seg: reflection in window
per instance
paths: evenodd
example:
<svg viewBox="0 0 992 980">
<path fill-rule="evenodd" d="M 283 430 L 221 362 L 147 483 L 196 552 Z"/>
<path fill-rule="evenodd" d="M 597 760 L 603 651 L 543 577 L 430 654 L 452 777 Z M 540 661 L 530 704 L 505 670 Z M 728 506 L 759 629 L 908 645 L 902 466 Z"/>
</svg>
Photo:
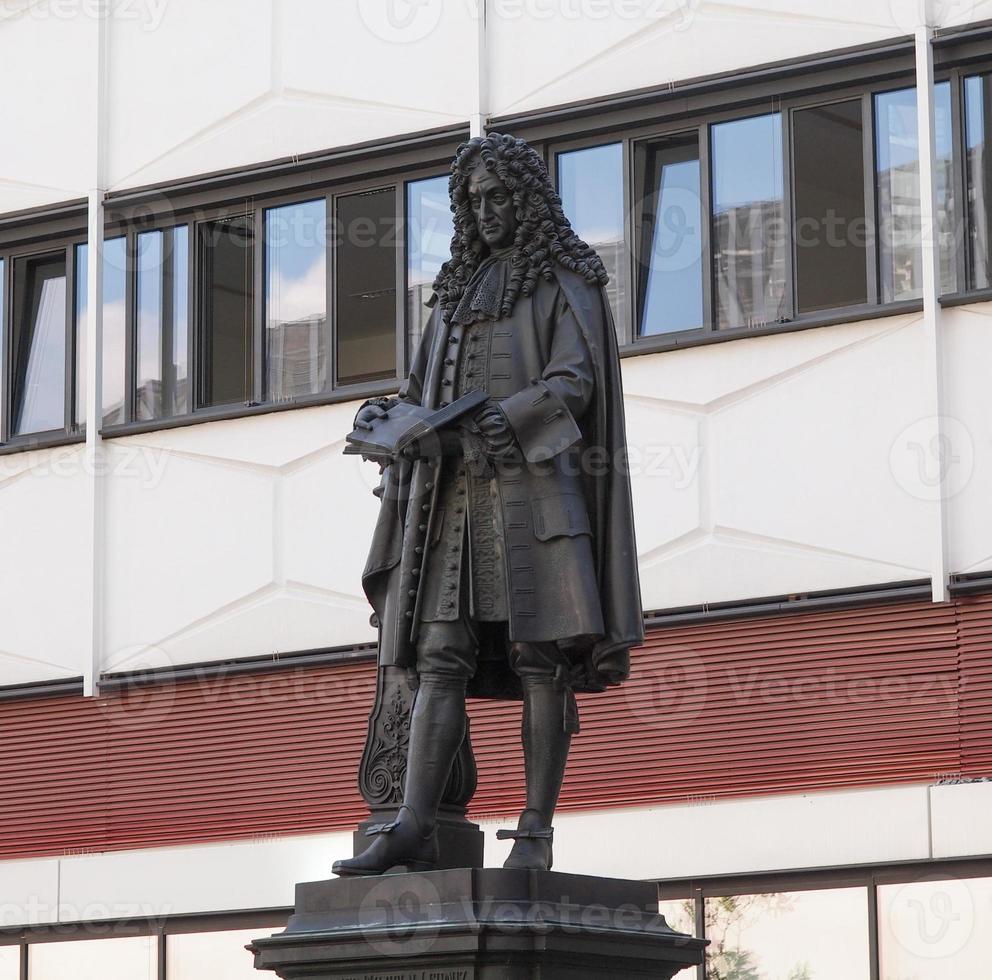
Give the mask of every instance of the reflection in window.
<svg viewBox="0 0 992 980">
<path fill-rule="evenodd" d="M 989 963 L 992 958 L 992 878 L 943 881 L 929 881 L 883 886 L 878 888 L 881 980 L 901 980 L 919 977 L 928 980 L 961 980 L 988 976 Z"/>
<path fill-rule="evenodd" d="M 246 930 L 175 935 L 167 937 L 167 980 L 257 980 L 259 975 L 253 966 L 253 955 L 243 948 L 253 940 L 270 934 L 276 929 L 282 929 L 283 924 Z"/>
<path fill-rule="evenodd" d="M 916 89 L 907 89 L 875 95 L 878 229 L 878 254 L 882 302 L 919 298 L 922 294 L 922 257 Z M 937 218 L 941 286 L 945 292 L 955 289 L 955 238 L 952 172 L 952 149 L 950 83 L 942 82 L 934 86 L 936 154 Z"/>
<path fill-rule="evenodd" d="M 12 383 L 11 402 L 12 406 L 11 431 L 13 435 L 24 435 L 64 429 L 66 409 L 66 263 L 64 251 L 45 256 L 15 259 L 14 267 L 14 308 L 11 343 Z"/>
<path fill-rule="evenodd" d="M 992 134 L 992 75 L 968 77 L 965 81 L 965 163 L 967 178 L 967 197 L 970 263 L 973 288 L 988 288 L 992 282 L 992 265 L 989 248 L 992 214 L 989 207 L 992 202 L 992 160 L 986 160 L 986 134 Z"/>
<path fill-rule="evenodd" d="M 669 927 L 677 932 L 689 935 L 695 935 L 695 902 L 691 899 L 667 901 L 659 902 L 659 912 L 664 916 Z"/>
<path fill-rule="evenodd" d="M 448 178 L 443 176 L 407 183 L 406 231 L 407 255 L 407 321 L 409 358 L 415 352 L 431 311 L 425 304 L 433 292 L 432 285 L 444 262 L 450 258 L 450 246 L 454 230 L 448 190 Z"/>
<path fill-rule="evenodd" d="M 205 222 L 199 226 L 201 253 L 201 327 L 199 339 L 198 404 L 205 407 L 248 403 L 252 397 L 253 277 L 254 233 L 250 215 Z"/>
<path fill-rule="evenodd" d="M 126 285 L 126 241 L 124 236 L 104 241 L 103 300 L 103 336 L 102 379 L 103 425 L 121 424 L 125 421 L 126 354 L 125 349 L 126 325 L 125 299 Z M 75 247 L 75 314 L 76 358 L 75 419 L 80 426 L 86 422 L 86 400 L 87 386 L 86 353 L 88 322 L 87 289 L 88 245 L 82 244 Z"/>
<path fill-rule="evenodd" d="M 188 407 L 188 227 L 178 227 L 138 234 L 136 247 L 137 289 L 136 369 L 135 416 L 140 420 L 166 418 L 185 413 Z"/>
<path fill-rule="evenodd" d="M 266 210 L 265 217 L 266 278 L 265 298 L 266 392 L 269 401 L 278 401 L 318 394 L 330 386 L 327 303 L 326 226 L 326 201 L 319 200 Z"/>
<path fill-rule="evenodd" d="M 814 980 L 819 979 L 868 980 L 870 973 L 869 933 L 867 895 L 864 887 L 818 891 L 732 896 L 705 900 L 706 937 L 712 942 L 707 952 L 706 980 Z"/>
<path fill-rule="evenodd" d="M 703 228 L 700 204 L 700 168 L 697 136 L 693 134 L 638 147 L 635 159 L 635 185 L 642 195 L 638 221 L 639 256 L 637 289 L 639 337 L 699 328 L 703 326 L 702 292 L 703 288 Z"/>
<path fill-rule="evenodd" d="M 0 980 L 20 980 L 20 946 L 5 945 L 0 947 Z M 0 275 L 2 275 L 2 267 L 0 267 Z"/>
<path fill-rule="evenodd" d="M 157 976 L 157 939 L 153 936 L 31 944 L 29 952 L 29 980 L 109 980 L 114 977 L 129 980 L 154 980 Z"/>
<path fill-rule="evenodd" d="M 718 329 L 758 326 L 786 319 L 786 240 L 783 199 L 784 195 L 781 115 L 775 113 L 713 125 L 711 129 L 712 155 L 712 231 L 715 286 L 716 324 Z"/>
<path fill-rule="evenodd" d="M 795 203 L 795 238 L 797 302 L 799 313 L 843 307 L 868 302 L 867 282 L 863 128 L 861 100 L 850 101 L 800 110 L 793 112 L 793 140 Z"/>
<path fill-rule="evenodd" d="M 396 377 L 397 268 L 396 227 L 396 190 L 391 187 L 370 192 L 343 196 L 336 201 L 336 335 L 337 381 L 341 384 L 368 382 Z"/>
<path fill-rule="evenodd" d="M 622 144 L 614 143 L 592 148 L 561 153 L 557 156 L 558 191 L 563 203 L 563 209 L 577 235 L 598 252 L 610 277 L 607 292 L 618 329 L 623 322 L 623 298 L 621 294 L 621 272 L 627 259 L 624 231 L 624 192 Z"/>
</svg>

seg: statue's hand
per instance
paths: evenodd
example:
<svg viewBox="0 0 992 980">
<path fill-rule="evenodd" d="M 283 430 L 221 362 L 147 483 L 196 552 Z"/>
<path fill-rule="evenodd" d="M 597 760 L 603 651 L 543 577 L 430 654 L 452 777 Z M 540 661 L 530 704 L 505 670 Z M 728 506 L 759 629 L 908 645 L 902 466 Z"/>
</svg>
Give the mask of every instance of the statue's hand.
<svg viewBox="0 0 992 980">
<path fill-rule="evenodd" d="M 491 460 L 506 458 L 516 454 L 516 441 L 513 432 L 497 401 L 489 399 L 472 418 L 472 422 L 482 438 L 485 454 Z"/>
<path fill-rule="evenodd" d="M 396 404 L 395 400 L 381 398 L 368 401 L 357 411 L 354 421 L 354 428 L 359 429 L 372 430 L 377 422 L 388 417 L 388 410 Z"/>
</svg>

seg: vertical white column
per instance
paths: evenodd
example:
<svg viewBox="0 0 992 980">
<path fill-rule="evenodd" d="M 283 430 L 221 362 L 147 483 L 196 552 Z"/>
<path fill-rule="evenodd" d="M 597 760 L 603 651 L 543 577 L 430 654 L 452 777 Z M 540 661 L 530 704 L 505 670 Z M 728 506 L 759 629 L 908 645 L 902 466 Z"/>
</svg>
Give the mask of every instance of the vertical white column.
<svg viewBox="0 0 992 980">
<path fill-rule="evenodd" d="M 941 332 L 939 241 L 937 219 L 936 157 L 932 29 L 928 24 L 921 24 L 915 30 L 915 46 L 920 186 L 920 208 L 923 282 L 923 325 L 925 348 L 925 396 L 933 421 L 932 436 L 940 443 L 944 434 Z M 948 600 L 947 501 L 942 487 L 934 503 L 931 569 L 933 602 Z"/>
<path fill-rule="evenodd" d="M 89 523 L 87 581 L 89 619 L 86 639 L 89 649 L 84 680 L 84 696 L 97 695 L 103 655 L 104 622 L 105 512 L 104 448 L 99 430 L 102 422 L 103 311 L 102 306 L 104 226 L 104 197 L 106 185 L 108 47 L 109 42 L 110 12 L 109 5 L 99 4 L 94 18 L 93 87 L 90 92 L 94 107 L 95 140 L 88 184 L 88 258 L 86 274 L 87 318 L 85 361 L 86 387 L 86 441 L 85 445 L 87 508 Z"/>
<path fill-rule="evenodd" d="M 488 0 L 476 0 L 477 38 L 477 47 L 476 97 L 470 121 L 470 133 L 471 137 L 484 135 L 489 111 L 489 68 L 487 22 Z"/>
</svg>

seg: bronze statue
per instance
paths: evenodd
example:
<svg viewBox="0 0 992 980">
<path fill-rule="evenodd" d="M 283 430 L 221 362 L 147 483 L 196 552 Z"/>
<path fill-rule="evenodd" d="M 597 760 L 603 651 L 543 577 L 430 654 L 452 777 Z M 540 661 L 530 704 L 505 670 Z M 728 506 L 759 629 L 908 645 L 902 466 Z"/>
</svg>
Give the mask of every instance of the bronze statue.
<svg viewBox="0 0 992 980">
<path fill-rule="evenodd" d="M 459 146 L 448 185 L 455 226 L 450 256 L 434 282 L 433 311 L 399 399 L 374 399 L 360 408 L 355 426 L 371 431 L 400 402 L 437 410 L 480 388 L 490 396 L 465 424 L 423 440 L 385 468 L 380 489 L 382 503 L 363 582 L 380 627 L 380 662 L 407 668 L 416 687 L 408 739 L 402 803 L 395 820 L 371 828 L 374 840 L 361 854 L 333 865 L 339 875 L 380 874 L 394 869 L 429 870 L 438 865 L 437 814 L 455 760 L 466 736 L 465 696 L 523 698 L 522 736 L 526 775 L 526 805 L 515 830 L 499 832 L 516 842 L 504 867 L 546 870 L 552 865 L 552 824 L 572 735 L 579 728 L 574 692 L 598 692 L 623 681 L 629 672 L 629 649 L 643 639 L 617 342 L 604 287 L 609 278 L 597 253 L 573 233 L 540 154 L 519 138 L 492 133 Z"/>
</svg>

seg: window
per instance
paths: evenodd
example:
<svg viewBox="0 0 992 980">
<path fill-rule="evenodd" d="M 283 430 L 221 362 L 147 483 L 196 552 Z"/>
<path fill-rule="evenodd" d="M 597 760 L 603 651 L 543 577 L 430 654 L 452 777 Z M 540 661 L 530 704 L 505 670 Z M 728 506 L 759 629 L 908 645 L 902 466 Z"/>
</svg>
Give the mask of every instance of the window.
<svg viewBox="0 0 992 980">
<path fill-rule="evenodd" d="M 407 357 L 412 357 L 431 312 L 425 305 L 433 293 L 432 285 L 444 262 L 450 258 L 450 248 L 454 227 L 448 192 L 448 178 L 442 176 L 407 183 L 406 228 L 407 256 Z"/>
<path fill-rule="evenodd" d="M 990 252 L 990 236 L 992 193 L 992 161 L 986 157 L 987 134 L 992 135 L 992 87 L 992 75 L 971 76 L 965 80 L 965 165 L 967 177 L 967 201 L 969 236 L 968 256 L 972 287 L 987 288 L 992 284 L 992 256 Z"/>
<path fill-rule="evenodd" d="M 0 947 L 0 980 L 20 980 L 20 947 L 16 945 L 4 945 Z"/>
<path fill-rule="evenodd" d="M 675 136 L 661 141 L 639 144 L 635 152 L 635 185 L 646 190 L 636 217 L 635 235 L 638 242 L 637 309 L 638 335 L 642 337 L 698 329 L 703 326 L 703 274 L 704 237 L 701 204 L 698 134 Z"/>
<path fill-rule="evenodd" d="M 70 320 L 67 303 L 67 263 L 65 250 L 44 255 L 16 258 L 13 262 L 13 313 L 10 331 L 9 354 L 10 363 L 9 428 L 11 435 L 22 436 L 66 430 L 69 426 L 67 398 L 67 353 L 71 348 L 71 338 L 68 334 Z"/>
<path fill-rule="evenodd" d="M 922 294 L 922 251 L 919 203 L 919 150 L 917 134 L 917 103 L 915 87 L 875 95 L 875 117 L 880 294 L 883 302 L 919 298 Z M 944 291 L 954 291 L 956 283 L 955 258 L 955 234 L 952 169 L 952 132 L 950 83 L 944 82 L 934 86 L 937 162 L 937 221 L 939 238 L 940 280 Z"/>
<path fill-rule="evenodd" d="M 130 980 L 154 980 L 157 976 L 157 944 L 154 936 L 144 936 L 95 940 L 67 941 L 33 944 L 29 948 L 29 980 L 65 980 L 70 977 L 74 980 L 105 980 L 112 977 L 126 978 Z"/>
<path fill-rule="evenodd" d="M 397 368 L 397 247 L 396 190 L 392 187 L 368 192 L 341 196 L 336 199 L 335 228 L 335 266 L 336 380 L 339 385 L 366 383 L 395 377 Z"/>
<path fill-rule="evenodd" d="M 138 233 L 136 241 L 136 383 L 134 393 L 134 415 L 139 420 L 166 418 L 186 413 L 189 406 L 188 332 L 188 284 L 189 238 L 187 226 Z"/>
<path fill-rule="evenodd" d="M 796 286 L 798 312 L 804 313 L 862 304 L 868 302 L 867 259 L 867 225 L 865 219 L 864 156 L 862 110 L 861 99 L 795 110 L 792 119 L 793 132 Z"/>
<path fill-rule="evenodd" d="M 961 980 L 965 978 L 986 976 L 992 953 L 992 878 L 974 878 L 959 880 L 931 880 L 898 885 L 886 885 L 879 888 L 879 938 L 882 980 L 901 980 L 905 977 L 925 977 L 929 980 Z"/>
<path fill-rule="evenodd" d="M 705 902 L 706 936 L 712 941 L 707 953 L 706 977 L 710 980 L 750 977 L 756 980 L 811 980 L 816 977 L 870 980 L 869 913 L 866 889 L 858 887 L 823 890 L 741 895 L 707 898 Z"/>
<path fill-rule="evenodd" d="M 198 408 L 250 403 L 253 395 L 253 343 L 254 323 L 253 298 L 254 226 L 251 214 L 203 222 L 198 226 L 199 234 L 202 290 L 200 304 Z"/>
<path fill-rule="evenodd" d="M 557 159 L 557 180 L 564 211 L 577 235 L 597 251 L 610 277 L 607 292 L 618 329 L 622 328 L 626 315 L 623 292 L 624 272 L 627 262 L 624 219 L 623 143 L 605 145 L 559 153 Z"/>
<path fill-rule="evenodd" d="M 319 394 L 330 387 L 330 347 L 327 316 L 326 205 L 324 199 L 270 209 L 265 214 L 266 277 L 265 284 L 265 339 L 266 392 L 269 401 L 278 401 Z"/>
<path fill-rule="evenodd" d="M 776 113 L 718 124 L 711 128 L 712 176 L 712 229 L 717 329 L 758 326 L 787 319 L 786 292 L 786 243 L 781 114 Z"/>
<path fill-rule="evenodd" d="M 244 947 L 252 940 L 271 933 L 273 927 L 260 927 L 252 930 L 246 930 L 172 935 L 167 937 L 167 980 L 257 980 L 259 975 L 254 969 L 252 956 Z"/>
<path fill-rule="evenodd" d="M 126 238 L 119 237 L 104 241 L 103 304 L 103 333 L 102 376 L 103 425 L 122 423 L 126 416 L 125 396 L 126 384 L 125 320 L 126 304 Z M 86 350 L 88 326 L 87 291 L 87 270 L 89 245 L 83 244 L 75 247 L 74 254 L 75 270 L 75 326 L 76 346 L 75 419 L 78 425 L 86 424 Z"/>
</svg>

